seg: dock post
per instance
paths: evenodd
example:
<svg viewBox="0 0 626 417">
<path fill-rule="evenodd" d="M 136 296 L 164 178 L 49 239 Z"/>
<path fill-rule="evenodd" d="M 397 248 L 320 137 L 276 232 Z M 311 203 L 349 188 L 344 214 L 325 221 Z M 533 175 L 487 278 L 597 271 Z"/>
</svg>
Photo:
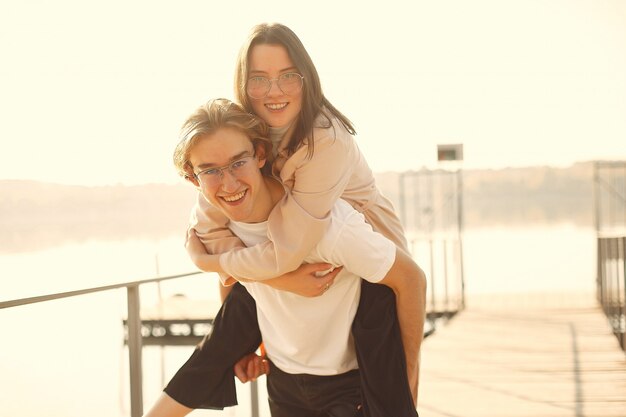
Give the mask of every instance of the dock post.
<svg viewBox="0 0 626 417">
<path fill-rule="evenodd" d="M 141 417 L 143 413 L 142 378 L 142 339 L 141 328 L 140 305 L 139 289 L 138 285 L 131 285 L 127 287 L 128 327 L 129 370 L 130 372 L 130 391 L 131 417 Z"/>
</svg>

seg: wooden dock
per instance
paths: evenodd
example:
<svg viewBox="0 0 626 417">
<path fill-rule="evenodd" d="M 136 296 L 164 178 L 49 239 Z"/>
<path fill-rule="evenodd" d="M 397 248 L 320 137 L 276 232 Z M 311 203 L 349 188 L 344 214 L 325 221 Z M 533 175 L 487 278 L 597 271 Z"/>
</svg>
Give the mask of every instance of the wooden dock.
<svg viewBox="0 0 626 417">
<path fill-rule="evenodd" d="M 526 295 L 468 296 L 466 310 L 444 325 L 437 326 L 436 334 L 423 343 L 421 377 L 418 412 L 425 417 L 626 417 L 626 355 L 620 348 L 592 294 L 528 294 Z"/>
</svg>

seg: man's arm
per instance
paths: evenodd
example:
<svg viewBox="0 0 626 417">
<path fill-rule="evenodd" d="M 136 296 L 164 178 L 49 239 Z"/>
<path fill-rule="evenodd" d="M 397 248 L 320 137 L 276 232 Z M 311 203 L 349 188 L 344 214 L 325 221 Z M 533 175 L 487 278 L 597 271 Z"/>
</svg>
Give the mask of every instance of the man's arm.
<svg viewBox="0 0 626 417">
<path fill-rule="evenodd" d="M 425 317 L 426 289 L 426 276 L 419 266 L 403 251 L 397 248 L 396 256 L 393 266 L 379 283 L 387 286 L 393 290 L 396 298 L 396 309 L 406 358 L 408 379 L 415 404 L 417 405 L 417 399 L 419 380 L 420 349 L 422 340 Z"/>
</svg>

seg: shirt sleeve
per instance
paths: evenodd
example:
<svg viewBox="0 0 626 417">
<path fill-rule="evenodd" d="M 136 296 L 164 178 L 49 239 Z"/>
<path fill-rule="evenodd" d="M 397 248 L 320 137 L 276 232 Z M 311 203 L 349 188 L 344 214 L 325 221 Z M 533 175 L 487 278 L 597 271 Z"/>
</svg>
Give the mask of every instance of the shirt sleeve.
<svg viewBox="0 0 626 417">
<path fill-rule="evenodd" d="M 351 212 L 341 218 L 332 219 L 340 224 L 335 225 L 338 229 L 336 236 L 328 245 L 320 245 L 320 256 L 336 266 L 343 266 L 347 271 L 360 277 L 370 282 L 376 283 L 382 280 L 387 274 L 395 261 L 397 247 L 394 242 L 377 232 L 373 231 L 372 227 L 366 222 L 363 215 L 348 207 Z"/>
<path fill-rule="evenodd" d="M 268 236 L 270 240 L 264 243 L 247 248 L 229 251 L 220 255 L 220 266 L 232 276 L 253 279 L 265 279 L 275 277 L 296 269 L 320 240 L 328 226 L 330 209 L 344 192 L 361 155 L 352 136 L 339 126 L 326 129 L 317 129 L 316 133 L 313 156 L 308 157 L 306 145 L 297 150 L 286 163 L 282 170 L 293 170 L 293 183 L 289 184 L 292 192 L 286 194 L 273 210 L 268 219 Z"/>
</svg>

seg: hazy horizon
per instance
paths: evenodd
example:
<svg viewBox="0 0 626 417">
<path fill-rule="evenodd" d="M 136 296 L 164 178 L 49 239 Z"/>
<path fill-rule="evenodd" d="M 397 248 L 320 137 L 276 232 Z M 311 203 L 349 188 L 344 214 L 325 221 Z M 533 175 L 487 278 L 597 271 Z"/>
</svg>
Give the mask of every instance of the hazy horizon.
<svg viewBox="0 0 626 417">
<path fill-rule="evenodd" d="M 544 164 L 492 167 L 478 167 L 472 168 L 464 167 L 463 162 L 457 162 L 443 161 L 435 164 L 418 166 L 405 170 L 392 170 L 374 171 L 375 176 L 390 174 L 397 174 L 420 171 L 424 169 L 431 170 L 436 170 L 440 169 L 454 171 L 460 169 L 467 172 L 520 170 L 538 168 L 545 168 L 561 170 L 569 169 L 579 165 L 592 164 L 596 162 L 622 162 L 626 163 L 626 156 L 622 159 L 581 160 L 562 165 L 558 164 Z M 79 181 L 74 183 L 68 182 L 57 182 L 43 179 L 29 178 L 0 178 L 0 182 L 21 181 L 38 183 L 50 185 L 73 187 L 85 187 L 89 188 L 106 187 L 124 187 L 161 186 L 186 185 L 193 190 L 193 185 L 189 184 L 174 172 L 172 181 L 164 180 L 160 182 L 130 183 L 123 182 L 111 183 L 106 183 L 84 184 Z"/>
<path fill-rule="evenodd" d="M 159 239 L 171 236 L 181 236 L 186 227 L 190 210 L 196 197 L 196 190 L 189 184 L 154 184 L 139 186 L 86 186 L 64 185 L 17 180 L 0 180 L 0 230 L 4 233 L 0 243 L 0 254 L 47 248 L 66 241 L 85 242 L 95 239 L 111 241 L 122 239 Z M 582 227 L 591 227 L 593 223 L 593 168 L 591 163 L 583 163 L 566 169 L 538 167 L 503 170 L 464 170 L 463 175 L 463 217 L 466 228 L 496 227 L 501 228 L 529 225 L 573 224 Z M 404 192 L 401 198 L 399 174 L 391 172 L 376 175 L 377 185 L 384 195 L 392 201 L 398 213 L 404 208 L 411 214 L 404 217 L 407 233 L 417 227 L 422 232 L 422 221 L 436 221 L 425 214 L 433 211 L 426 206 L 436 206 L 438 215 L 445 216 L 443 202 L 432 197 L 425 201 L 422 195 L 415 195 L 411 189 L 420 189 L 425 192 L 425 180 L 439 174 L 435 170 L 404 175 Z M 442 187 L 449 182 L 434 181 Z M 442 196 L 451 191 L 442 189 Z"/>
</svg>

